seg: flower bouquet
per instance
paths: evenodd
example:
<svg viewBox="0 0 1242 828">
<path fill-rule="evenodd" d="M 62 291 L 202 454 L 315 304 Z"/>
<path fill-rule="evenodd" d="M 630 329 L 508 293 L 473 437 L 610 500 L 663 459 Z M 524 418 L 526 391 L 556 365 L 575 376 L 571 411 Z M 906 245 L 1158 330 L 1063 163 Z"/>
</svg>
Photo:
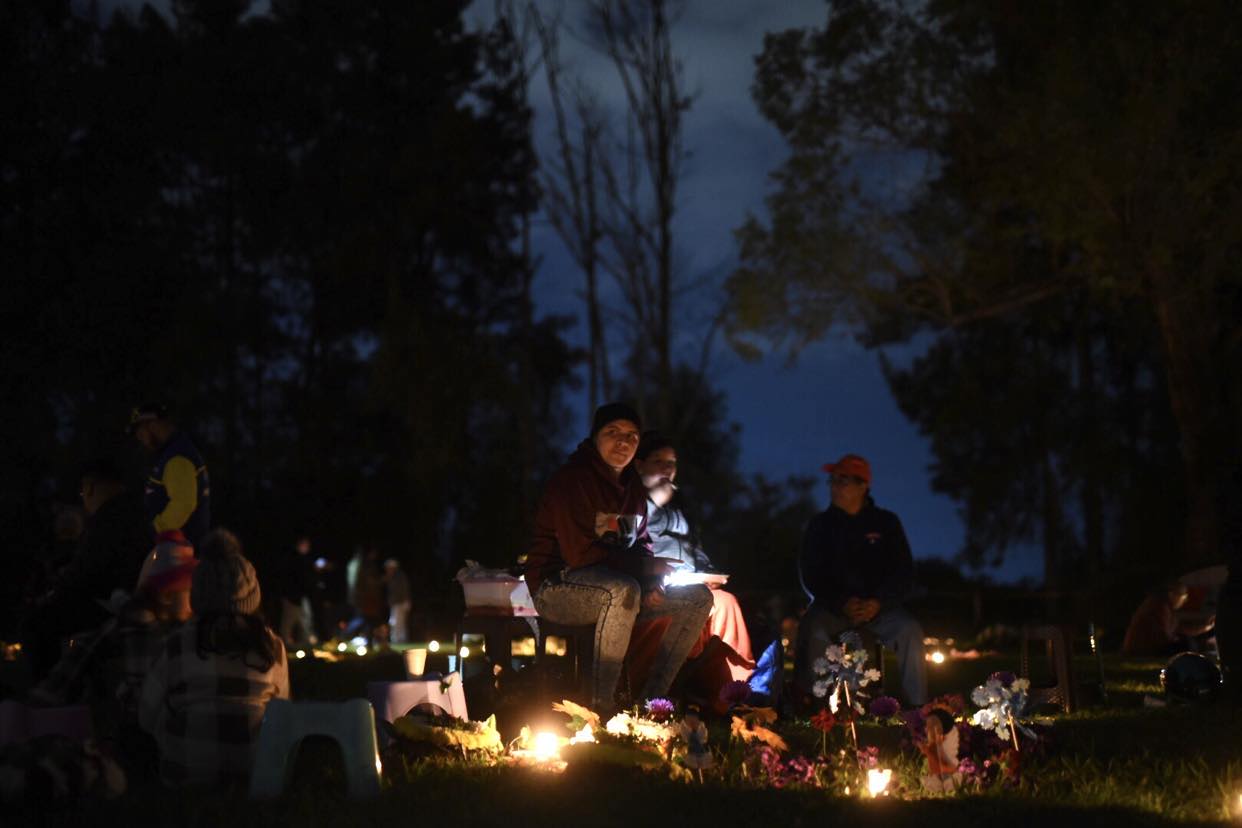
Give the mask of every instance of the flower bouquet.
<svg viewBox="0 0 1242 828">
<path fill-rule="evenodd" d="M 825 655 L 814 662 L 813 669 L 818 677 L 811 689 L 817 698 L 827 698 L 832 715 L 849 722 L 853 742 L 857 748 L 857 733 L 853 716 L 864 714 L 865 709 L 862 703 L 863 688 L 880 678 L 879 670 L 866 667 L 868 655 L 861 638 L 856 632 L 848 631 L 841 636 L 841 643 L 826 647 Z"/>
</svg>

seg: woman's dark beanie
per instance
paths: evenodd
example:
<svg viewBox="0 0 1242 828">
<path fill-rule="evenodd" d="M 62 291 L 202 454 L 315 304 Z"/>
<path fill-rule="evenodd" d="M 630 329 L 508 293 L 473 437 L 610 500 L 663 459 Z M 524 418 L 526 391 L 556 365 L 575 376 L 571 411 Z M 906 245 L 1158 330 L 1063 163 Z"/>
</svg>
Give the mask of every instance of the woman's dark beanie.
<svg viewBox="0 0 1242 828">
<path fill-rule="evenodd" d="M 636 411 L 627 404 L 619 402 L 612 402 L 598 407 L 594 414 L 591 435 L 592 439 L 605 426 L 609 423 L 618 420 L 626 420 L 632 423 L 641 430 L 641 421 Z"/>
<path fill-rule="evenodd" d="M 653 453 L 664 448 L 674 447 L 672 441 L 659 432 L 654 430 L 650 430 L 642 433 L 637 451 L 635 457 L 639 460 L 645 460 Z"/>
</svg>

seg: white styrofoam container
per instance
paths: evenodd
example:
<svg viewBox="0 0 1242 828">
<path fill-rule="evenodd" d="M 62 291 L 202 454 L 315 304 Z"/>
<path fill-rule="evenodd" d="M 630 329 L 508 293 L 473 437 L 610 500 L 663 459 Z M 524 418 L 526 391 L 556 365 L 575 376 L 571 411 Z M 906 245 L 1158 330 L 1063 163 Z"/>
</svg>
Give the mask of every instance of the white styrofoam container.
<svg viewBox="0 0 1242 828">
<path fill-rule="evenodd" d="M 537 615 L 530 594 L 524 578 L 496 577 L 494 578 L 469 578 L 461 581 L 467 608 L 484 608 L 503 611 L 507 614 L 522 615 Z"/>
</svg>

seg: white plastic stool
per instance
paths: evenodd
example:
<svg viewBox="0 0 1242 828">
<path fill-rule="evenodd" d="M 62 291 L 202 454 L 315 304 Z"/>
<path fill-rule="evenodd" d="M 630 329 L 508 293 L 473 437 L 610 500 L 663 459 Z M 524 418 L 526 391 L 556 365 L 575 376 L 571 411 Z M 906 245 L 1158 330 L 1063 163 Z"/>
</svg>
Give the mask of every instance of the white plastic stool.
<svg viewBox="0 0 1242 828">
<path fill-rule="evenodd" d="M 344 762 L 349 796 L 357 798 L 373 797 L 379 795 L 381 765 L 375 734 L 375 720 L 371 705 L 361 698 L 339 703 L 295 703 L 280 698 L 268 702 L 260 731 L 250 782 L 250 797 L 255 798 L 276 798 L 283 792 L 292 769 L 292 761 L 302 740 L 308 736 L 327 736 L 340 746 Z"/>
<path fill-rule="evenodd" d="M 391 722 L 407 713 L 415 706 L 424 703 L 430 703 L 439 707 L 449 714 L 462 720 L 469 720 L 460 673 L 449 673 L 443 680 L 448 690 L 442 689 L 442 681 L 436 678 L 389 682 L 368 682 L 367 694 L 378 718 Z"/>
</svg>

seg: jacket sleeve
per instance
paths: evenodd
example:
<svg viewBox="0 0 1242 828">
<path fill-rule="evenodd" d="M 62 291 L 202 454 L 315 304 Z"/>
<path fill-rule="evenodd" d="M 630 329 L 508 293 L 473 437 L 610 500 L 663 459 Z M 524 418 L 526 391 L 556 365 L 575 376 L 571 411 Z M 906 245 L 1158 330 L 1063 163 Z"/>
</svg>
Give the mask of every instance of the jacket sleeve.
<svg viewBox="0 0 1242 828">
<path fill-rule="evenodd" d="M 153 525 L 156 533 L 182 528 L 197 507 L 197 471 L 194 465 L 188 458 L 179 455 L 170 459 L 165 465 L 163 472 L 163 483 L 168 495 L 168 502 L 164 510 L 154 518 Z"/>
<path fill-rule="evenodd" d="M 290 699 L 290 684 L 287 652 L 281 639 L 269 631 L 273 636 L 280 657 L 273 666 L 271 673 L 271 680 L 275 690 L 275 698 Z"/>
<path fill-rule="evenodd" d="M 558 549 L 568 568 L 574 569 L 598 563 L 607 558 L 610 550 L 599 542 L 595 529 L 595 512 L 590 498 L 584 490 L 581 482 L 569 475 L 555 481 L 545 496 L 545 501 L 542 508 L 544 528 L 550 529 L 555 536 Z"/>
<path fill-rule="evenodd" d="M 885 558 L 887 575 L 876 590 L 874 597 L 884 605 L 899 603 L 909 595 L 913 586 L 913 562 L 911 550 L 901 522 L 895 514 L 890 514 L 890 525 L 885 532 L 886 542 Z"/>
<path fill-rule="evenodd" d="M 798 560 L 799 574 L 804 591 L 811 600 L 821 607 L 837 610 L 848 596 L 838 595 L 834 585 L 832 570 L 834 558 L 830 535 L 824 521 L 817 516 L 810 521 L 805 530 Z"/>
</svg>

